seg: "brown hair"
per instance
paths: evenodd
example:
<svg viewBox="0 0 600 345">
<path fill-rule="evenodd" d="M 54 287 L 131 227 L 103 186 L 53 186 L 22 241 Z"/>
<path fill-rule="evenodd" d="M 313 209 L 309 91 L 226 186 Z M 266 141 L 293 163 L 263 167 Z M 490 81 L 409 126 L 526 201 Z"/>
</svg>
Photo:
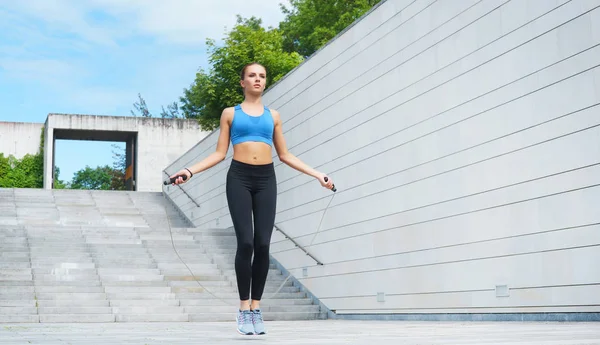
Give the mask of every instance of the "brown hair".
<svg viewBox="0 0 600 345">
<path fill-rule="evenodd" d="M 258 65 L 263 67 L 265 70 L 265 71 L 267 70 L 265 66 L 257 62 L 252 62 L 250 63 L 245 65 L 242 69 L 240 75 L 241 80 L 243 80 L 245 76 L 245 74 L 247 67 L 254 65 Z"/>
</svg>

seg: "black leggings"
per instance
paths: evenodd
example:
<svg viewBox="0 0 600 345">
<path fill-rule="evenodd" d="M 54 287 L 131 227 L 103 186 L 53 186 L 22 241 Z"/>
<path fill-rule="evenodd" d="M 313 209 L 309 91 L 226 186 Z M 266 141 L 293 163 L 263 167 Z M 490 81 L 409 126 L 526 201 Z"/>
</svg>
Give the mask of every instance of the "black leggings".
<svg viewBox="0 0 600 345">
<path fill-rule="evenodd" d="M 261 300 L 270 264 L 269 249 L 275 218 L 277 191 L 276 178 L 273 164 L 257 165 L 248 164 L 233 160 L 226 177 L 226 193 L 228 205 L 237 239 L 237 249 L 235 259 L 235 269 L 240 300 L 250 300 L 250 288 L 252 300 Z M 254 252 L 254 261 L 251 260 Z M 252 224 L 254 220 L 254 232 Z"/>
</svg>

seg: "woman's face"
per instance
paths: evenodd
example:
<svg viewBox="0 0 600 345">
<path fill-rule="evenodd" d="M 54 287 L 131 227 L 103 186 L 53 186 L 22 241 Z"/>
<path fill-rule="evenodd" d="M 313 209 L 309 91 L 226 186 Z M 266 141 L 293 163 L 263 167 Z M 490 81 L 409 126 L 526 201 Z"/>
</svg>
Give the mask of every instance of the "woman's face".
<svg viewBox="0 0 600 345">
<path fill-rule="evenodd" d="M 265 68 L 260 65 L 252 65 L 247 67 L 245 73 L 244 78 L 241 82 L 241 85 L 247 95 L 249 93 L 255 94 L 259 94 L 263 92 L 266 86 L 266 72 Z"/>
</svg>

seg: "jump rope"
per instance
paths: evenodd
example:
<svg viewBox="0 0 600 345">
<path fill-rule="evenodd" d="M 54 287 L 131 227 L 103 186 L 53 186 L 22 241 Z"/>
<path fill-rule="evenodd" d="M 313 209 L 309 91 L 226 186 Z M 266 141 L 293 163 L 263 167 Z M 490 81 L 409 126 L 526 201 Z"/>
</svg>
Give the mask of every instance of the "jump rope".
<svg viewBox="0 0 600 345">
<path fill-rule="evenodd" d="M 166 205 L 166 197 L 164 192 L 163 197 L 165 200 L 165 214 L 167 218 L 171 242 L 173 248 L 179 260 L 183 263 L 199 286 L 205 291 L 215 298 L 221 301 L 229 306 L 238 306 L 232 304 L 225 300 L 217 296 L 204 286 L 200 282 L 189 267 L 181 257 L 178 252 L 174 243 L 174 242 L 170 218 L 167 212 Z M 310 243 L 308 247 L 312 246 L 313 243 L 321 228 L 321 225 L 325 215 L 331 203 L 335 196 L 334 194 L 330 199 L 321 217 L 317 230 L 313 236 Z M 281 290 L 285 285 L 287 281 L 291 278 L 292 274 L 289 273 L 285 280 L 281 283 L 277 290 L 271 295 L 265 298 L 260 299 L 262 300 L 269 299 L 273 299 Z M 164 185 L 173 184 L 178 177 L 182 177 L 184 181 L 187 179 L 187 175 L 178 175 L 162 182 Z M 334 184 L 331 189 L 334 193 L 337 191 Z M 329 179 L 325 177 L 324 179 L 326 183 Z"/>
</svg>

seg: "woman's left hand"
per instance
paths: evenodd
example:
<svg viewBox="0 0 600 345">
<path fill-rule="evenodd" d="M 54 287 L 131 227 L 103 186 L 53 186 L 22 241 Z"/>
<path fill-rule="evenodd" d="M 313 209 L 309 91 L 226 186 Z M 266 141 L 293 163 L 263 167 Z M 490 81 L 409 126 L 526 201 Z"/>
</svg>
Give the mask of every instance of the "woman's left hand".
<svg viewBox="0 0 600 345">
<path fill-rule="evenodd" d="M 328 189 L 332 189 L 334 184 L 332 179 L 328 176 L 326 174 L 320 173 L 317 178 L 322 186 Z M 327 181 L 325 181 L 325 178 L 327 178 Z"/>
</svg>

